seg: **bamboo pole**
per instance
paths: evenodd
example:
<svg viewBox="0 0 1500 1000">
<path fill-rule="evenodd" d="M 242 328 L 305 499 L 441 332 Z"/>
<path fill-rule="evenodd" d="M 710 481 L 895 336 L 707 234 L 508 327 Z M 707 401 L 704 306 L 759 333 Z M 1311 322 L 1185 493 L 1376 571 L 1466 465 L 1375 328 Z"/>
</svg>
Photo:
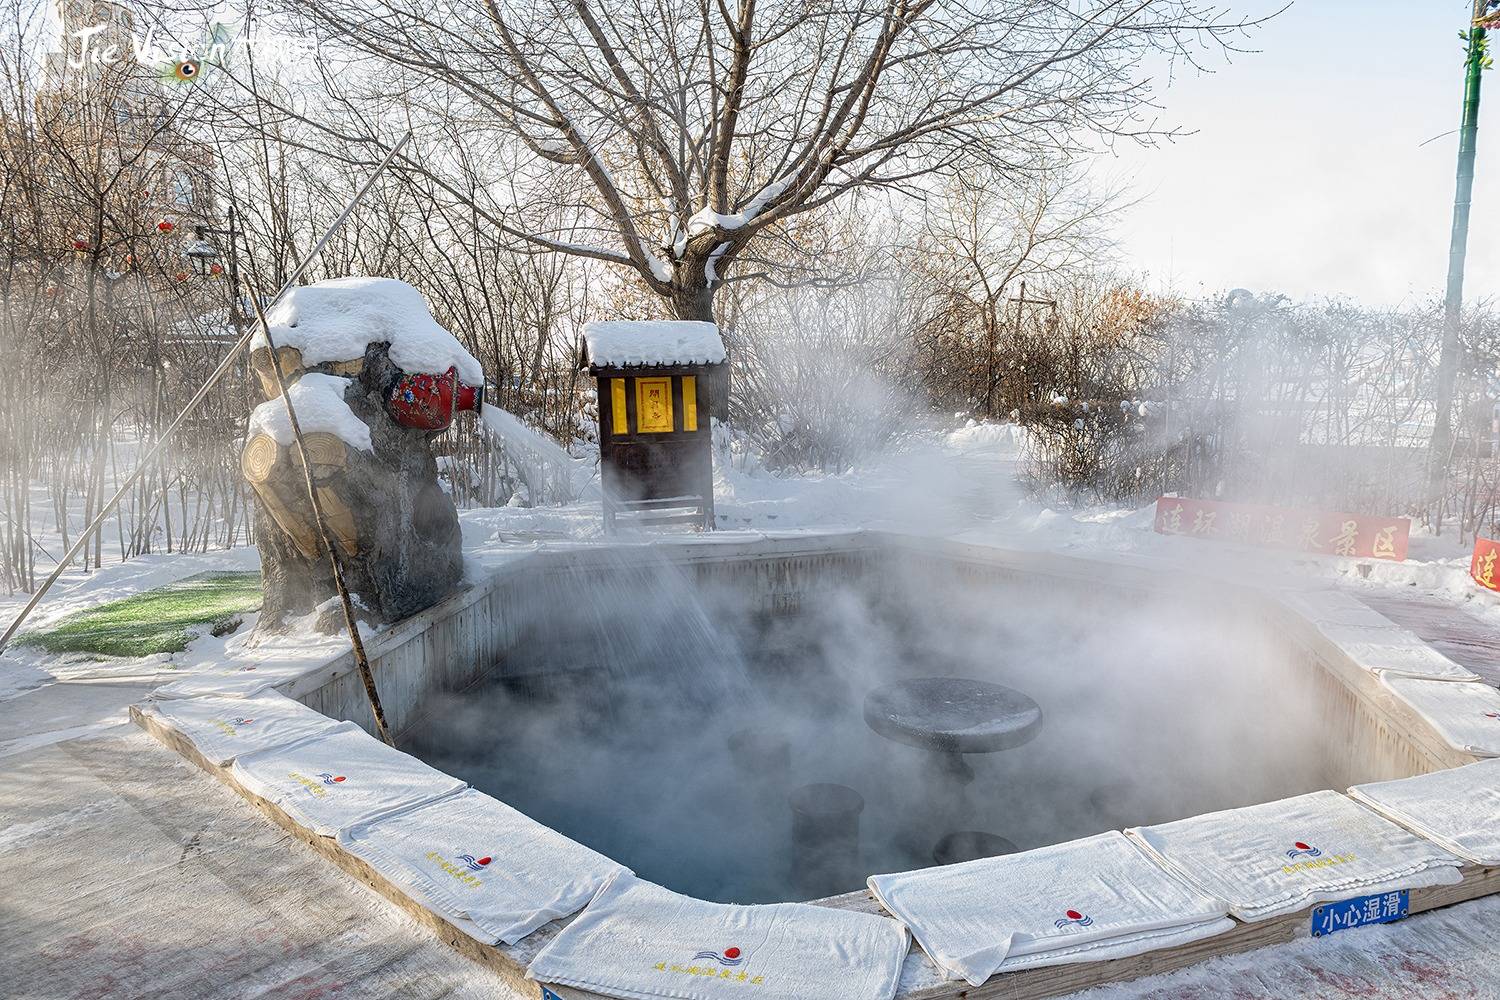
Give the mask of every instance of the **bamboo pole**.
<svg viewBox="0 0 1500 1000">
<path fill-rule="evenodd" d="M 269 348 L 275 380 L 288 417 L 302 466 L 303 475 L 320 542 L 327 554 L 349 634 L 357 667 L 369 701 L 378 735 L 387 744 L 393 746 L 373 676 L 361 638 L 351 599 L 344 578 L 342 564 L 325 518 L 311 468 L 311 461 L 282 370 L 282 362 L 258 297 L 251 286 L 250 300 L 254 309 L 256 320 Z"/>
</svg>

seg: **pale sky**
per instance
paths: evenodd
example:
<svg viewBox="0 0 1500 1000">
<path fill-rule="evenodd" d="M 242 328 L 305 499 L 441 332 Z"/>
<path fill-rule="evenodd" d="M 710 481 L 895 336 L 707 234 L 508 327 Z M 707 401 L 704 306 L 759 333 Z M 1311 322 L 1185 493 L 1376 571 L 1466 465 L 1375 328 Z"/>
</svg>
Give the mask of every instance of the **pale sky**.
<svg viewBox="0 0 1500 1000">
<path fill-rule="evenodd" d="M 1126 265 L 1145 274 L 1148 287 L 1194 296 L 1235 286 L 1302 297 L 1344 295 L 1372 304 L 1394 304 L 1441 293 L 1445 281 L 1458 134 L 1420 143 L 1458 127 L 1462 92 L 1462 44 L 1457 36 L 1472 7 L 1466 0 L 1299 0 L 1249 42 L 1257 51 L 1216 63 L 1214 75 L 1179 77 L 1162 95 L 1166 120 L 1198 132 L 1160 150 L 1123 150 L 1105 170 L 1124 179 L 1144 202 L 1125 215 L 1120 233 Z M 1465 299 L 1500 294 L 1500 68 L 1485 72 Z"/>
</svg>

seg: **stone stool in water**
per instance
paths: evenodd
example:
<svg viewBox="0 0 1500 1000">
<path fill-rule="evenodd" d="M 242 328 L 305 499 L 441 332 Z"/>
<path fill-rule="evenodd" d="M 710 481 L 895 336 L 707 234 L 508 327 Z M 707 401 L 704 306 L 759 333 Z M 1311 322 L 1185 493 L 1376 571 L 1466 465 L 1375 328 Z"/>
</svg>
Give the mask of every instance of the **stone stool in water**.
<svg viewBox="0 0 1500 1000">
<path fill-rule="evenodd" d="M 944 835 L 935 845 L 932 853 L 933 861 L 939 865 L 955 864 L 989 857 L 1006 855 L 1018 852 L 1018 847 L 1006 838 L 982 831 L 962 830 Z"/>
<path fill-rule="evenodd" d="M 829 783 L 813 783 L 796 788 L 788 797 L 792 812 L 793 866 L 793 881 L 799 893 L 808 899 L 833 895 L 859 887 L 865 878 L 859 863 L 859 817 L 864 807 L 863 796 L 848 786 Z"/>
</svg>

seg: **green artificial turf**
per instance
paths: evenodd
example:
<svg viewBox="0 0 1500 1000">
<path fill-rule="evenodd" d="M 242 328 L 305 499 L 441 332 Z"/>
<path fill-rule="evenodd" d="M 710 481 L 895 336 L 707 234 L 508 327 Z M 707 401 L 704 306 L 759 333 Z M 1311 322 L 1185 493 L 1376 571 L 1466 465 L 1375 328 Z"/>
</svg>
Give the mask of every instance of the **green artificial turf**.
<svg viewBox="0 0 1500 1000">
<path fill-rule="evenodd" d="M 190 629 L 208 624 L 213 630 L 229 627 L 236 618 L 261 606 L 260 574 L 256 572 L 210 572 L 199 574 L 161 588 L 95 607 L 69 616 L 47 629 L 24 634 L 16 641 L 55 653 L 86 653 L 110 656 L 142 656 L 158 653 L 183 651 L 192 637 Z"/>
</svg>

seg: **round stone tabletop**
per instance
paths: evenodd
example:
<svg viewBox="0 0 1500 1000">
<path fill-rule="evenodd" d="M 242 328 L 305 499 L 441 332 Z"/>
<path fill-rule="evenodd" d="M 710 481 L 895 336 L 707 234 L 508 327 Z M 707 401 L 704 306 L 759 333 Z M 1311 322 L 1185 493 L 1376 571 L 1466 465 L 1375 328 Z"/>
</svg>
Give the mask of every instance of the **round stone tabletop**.
<svg viewBox="0 0 1500 1000">
<path fill-rule="evenodd" d="M 870 692 L 865 701 L 863 716 L 872 730 L 890 739 L 925 749 L 947 753 L 988 753 L 1024 745 L 1036 736 L 1042 723 L 1042 710 L 1030 697 L 1013 689 L 985 681 L 954 678 L 914 678 L 889 684 Z"/>
</svg>

